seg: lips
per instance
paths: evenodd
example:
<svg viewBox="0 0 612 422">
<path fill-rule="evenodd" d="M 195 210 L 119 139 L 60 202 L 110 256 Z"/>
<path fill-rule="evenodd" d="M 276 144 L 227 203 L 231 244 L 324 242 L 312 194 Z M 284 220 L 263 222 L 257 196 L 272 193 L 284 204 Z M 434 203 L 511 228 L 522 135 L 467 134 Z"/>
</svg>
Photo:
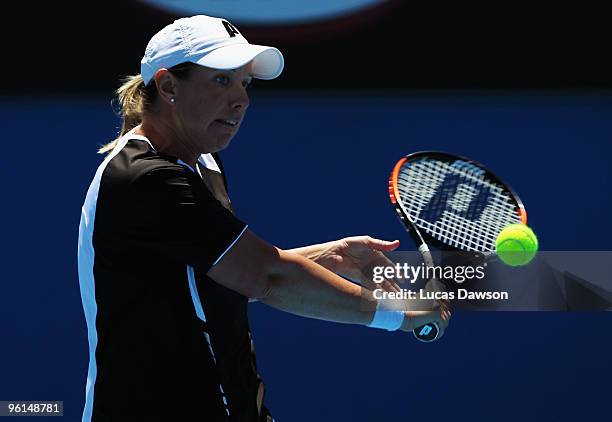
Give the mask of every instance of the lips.
<svg viewBox="0 0 612 422">
<path fill-rule="evenodd" d="M 238 126 L 239 122 L 239 120 L 227 119 L 218 119 L 214 121 L 216 122 L 230 127 L 234 127 Z"/>
</svg>

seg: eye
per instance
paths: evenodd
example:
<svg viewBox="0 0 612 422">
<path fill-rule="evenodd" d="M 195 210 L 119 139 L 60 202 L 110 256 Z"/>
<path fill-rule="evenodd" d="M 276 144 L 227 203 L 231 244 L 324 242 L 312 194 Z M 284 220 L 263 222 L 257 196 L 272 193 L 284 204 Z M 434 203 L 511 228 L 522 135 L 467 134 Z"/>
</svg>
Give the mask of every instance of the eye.
<svg viewBox="0 0 612 422">
<path fill-rule="evenodd" d="M 244 88 L 248 88 L 252 83 L 252 78 L 250 78 L 248 79 L 243 81 L 242 84 L 242 85 Z"/>
<path fill-rule="evenodd" d="M 215 76 L 215 82 L 220 85 L 223 86 L 225 86 L 229 85 L 230 81 L 230 77 L 226 75 L 219 75 Z"/>
</svg>

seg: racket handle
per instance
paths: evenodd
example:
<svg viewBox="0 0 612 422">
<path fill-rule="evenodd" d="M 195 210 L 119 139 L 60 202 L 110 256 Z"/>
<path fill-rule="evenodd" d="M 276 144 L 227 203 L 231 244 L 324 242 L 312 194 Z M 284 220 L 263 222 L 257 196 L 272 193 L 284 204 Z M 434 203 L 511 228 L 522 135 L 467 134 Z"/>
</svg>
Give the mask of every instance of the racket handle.
<svg viewBox="0 0 612 422">
<path fill-rule="evenodd" d="M 415 338 L 422 342 L 432 342 L 436 340 L 439 336 L 440 330 L 439 326 L 437 322 L 432 322 L 416 328 L 413 331 Z"/>
</svg>

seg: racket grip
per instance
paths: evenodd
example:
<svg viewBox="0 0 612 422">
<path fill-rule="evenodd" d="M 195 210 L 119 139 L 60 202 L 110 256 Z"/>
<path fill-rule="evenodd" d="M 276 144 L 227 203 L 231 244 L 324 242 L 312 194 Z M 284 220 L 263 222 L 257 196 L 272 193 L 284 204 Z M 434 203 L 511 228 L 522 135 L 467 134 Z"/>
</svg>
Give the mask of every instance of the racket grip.
<svg viewBox="0 0 612 422">
<path fill-rule="evenodd" d="M 440 332 L 440 328 L 438 322 L 433 322 L 426 324 L 416 328 L 412 331 L 416 339 L 422 342 L 432 342 L 438 339 Z"/>
</svg>

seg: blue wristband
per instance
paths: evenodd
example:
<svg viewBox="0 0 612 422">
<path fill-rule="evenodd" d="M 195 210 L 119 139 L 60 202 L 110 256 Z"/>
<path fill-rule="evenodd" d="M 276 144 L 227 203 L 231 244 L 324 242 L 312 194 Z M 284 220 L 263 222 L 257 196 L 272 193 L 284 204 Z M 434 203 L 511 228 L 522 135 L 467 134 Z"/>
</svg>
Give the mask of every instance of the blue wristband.
<svg viewBox="0 0 612 422">
<path fill-rule="evenodd" d="M 404 312 L 402 311 L 389 310 L 381 308 L 381 301 L 379 301 L 372 321 L 368 325 L 368 327 L 384 329 L 389 331 L 393 331 L 397 330 L 401 327 L 404 320 Z"/>
</svg>

